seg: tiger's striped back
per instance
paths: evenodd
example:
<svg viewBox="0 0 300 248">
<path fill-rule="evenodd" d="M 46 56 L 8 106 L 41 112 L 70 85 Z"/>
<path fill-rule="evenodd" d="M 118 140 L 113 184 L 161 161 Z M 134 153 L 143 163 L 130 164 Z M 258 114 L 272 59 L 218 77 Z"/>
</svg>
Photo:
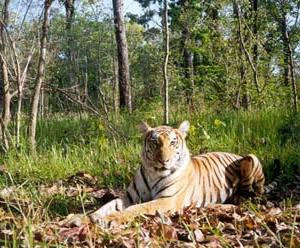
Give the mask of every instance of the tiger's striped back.
<svg viewBox="0 0 300 248">
<path fill-rule="evenodd" d="M 239 176 L 239 161 L 241 158 L 241 156 L 229 153 L 221 152 L 212 152 L 208 153 L 199 155 L 192 158 L 192 162 L 195 172 L 194 174 L 198 176 L 194 178 L 194 185 L 193 192 L 189 199 L 185 202 L 188 204 L 195 201 L 197 206 L 202 207 L 207 205 L 211 203 L 223 203 L 235 193 L 237 187 L 240 181 Z"/>
</svg>

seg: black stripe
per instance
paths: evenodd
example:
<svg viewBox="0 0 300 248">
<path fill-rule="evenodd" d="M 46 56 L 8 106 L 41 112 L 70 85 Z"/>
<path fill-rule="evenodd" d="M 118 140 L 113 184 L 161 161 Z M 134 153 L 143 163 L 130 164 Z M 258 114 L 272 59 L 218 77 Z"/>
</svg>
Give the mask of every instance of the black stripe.
<svg viewBox="0 0 300 248">
<path fill-rule="evenodd" d="M 203 164 L 205 168 L 207 171 L 207 177 L 204 177 L 207 179 L 208 176 L 208 181 L 209 189 L 208 189 L 210 192 L 211 188 L 211 179 L 209 175 L 210 172 L 204 160 L 203 163 Z M 209 165 L 209 161 L 207 157 L 203 157 L 207 160 L 207 161 Z"/>
<path fill-rule="evenodd" d="M 173 171 L 171 171 L 171 173 L 169 175 L 159 178 L 156 183 L 152 186 L 151 190 L 153 190 L 159 183 L 160 182 L 164 179 L 168 178 L 170 176 L 175 172 L 177 171 L 175 170 Z"/>
<path fill-rule="evenodd" d="M 219 159 L 221 163 L 223 166 L 223 167 L 227 168 L 232 162 L 226 157 L 225 156 L 223 153 L 222 155 Z"/>
<path fill-rule="evenodd" d="M 217 179 L 219 183 L 220 187 L 222 187 L 222 186 L 221 177 L 220 179 L 221 173 L 219 167 L 219 165 L 213 158 L 212 156 L 211 159 L 215 165 L 213 168 Z"/>
<path fill-rule="evenodd" d="M 226 161 L 224 157 L 222 155 L 224 154 L 218 154 L 218 156 L 215 156 L 223 167 L 225 168 L 225 172 L 226 172 L 226 168 L 232 163 L 230 161 Z"/>
<path fill-rule="evenodd" d="M 150 152 L 147 151 L 148 149 L 146 145 L 145 150 L 145 155 L 147 159 L 151 161 L 153 159 L 150 158 L 148 153 Z M 149 147 L 149 149 L 150 149 L 150 148 Z"/>
<path fill-rule="evenodd" d="M 196 186 L 195 185 L 197 184 L 194 184 L 192 193 L 190 199 L 190 204 L 192 202 L 194 197 L 193 197 L 195 192 L 195 188 Z"/>
<path fill-rule="evenodd" d="M 216 166 L 212 166 L 212 169 L 214 173 L 213 176 L 214 176 L 213 179 L 214 189 L 216 189 L 217 191 L 214 190 L 213 193 L 216 194 L 216 201 L 219 202 L 220 202 L 220 192 L 223 187 L 223 186 L 220 180 L 219 176 L 216 171 L 217 171 L 216 168 L 217 167 L 219 166 L 217 165 L 212 157 L 209 158 L 213 161 L 211 162 Z"/>
<path fill-rule="evenodd" d="M 244 183 L 246 184 L 242 183 L 244 184 L 240 185 L 240 188 L 249 188 L 251 184 L 252 185 L 251 183 Z"/>
<path fill-rule="evenodd" d="M 222 154 L 217 153 L 215 154 L 215 158 L 217 158 L 220 163 L 223 164 L 223 162 L 220 157 Z"/>
<path fill-rule="evenodd" d="M 259 164 L 256 164 L 256 167 L 252 169 L 255 171 L 252 173 L 251 173 L 253 177 L 256 177 L 257 174 L 260 166 Z M 255 160 L 251 160 L 253 161 L 253 166 L 255 166 L 254 161 Z"/>
<path fill-rule="evenodd" d="M 228 163 L 224 158 L 219 155 L 223 155 L 222 154 L 218 154 L 218 156 L 215 155 L 215 159 L 216 157 L 217 159 L 224 168 L 225 177 L 226 179 L 226 172 L 228 172 L 228 168 L 231 163 L 230 160 L 228 165 Z M 235 175 L 233 175 L 231 170 L 229 170 L 229 174 L 233 177 L 235 177 Z M 222 172 L 221 174 L 223 174 Z"/>
<path fill-rule="evenodd" d="M 230 161 L 234 163 L 234 161 L 231 156 L 228 155 L 230 154 L 224 153 L 222 154 Z"/>
<path fill-rule="evenodd" d="M 221 200 L 221 191 L 220 189 L 217 193 L 217 203 L 222 203 Z"/>
<path fill-rule="evenodd" d="M 137 189 L 136 184 L 134 179 L 133 181 L 133 185 L 134 189 L 136 192 L 140 200 L 141 200 L 141 197 L 139 191 Z"/>
<path fill-rule="evenodd" d="M 178 194 L 181 189 L 177 189 L 179 190 L 174 193 L 174 194 L 166 196 L 160 196 L 159 199 L 161 198 L 165 198 L 172 197 L 177 194 Z"/>
<path fill-rule="evenodd" d="M 263 176 L 255 183 L 260 183 L 264 180 L 265 180 L 264 176 Z"/>
<path fill-rule="evenodd" d="M 132 197 L 128 190 L 126 191 L 126 195 L 130 202 L 133 204 L 134 202 Z"/>
<path fill-rule="evenodd" d="M 117 203 L 116 201 L 115 208 L 117 211 L 118 211 L 123 210 L 119 208 Z"/>
<path fill-rule="evenodd" d="M 204 190 L 202 191 L 203 193 L 203 197 L 201 205 L 201 207 L 204 207 L 206 202 L 206 194 L 205 183 L 203 183 L 204 188 L 203 186 Z"/>
<path fill-rule="evenodd" d="M 163 179 L 167 178 L 169 175 L 168 176 L 165 176 L 158 179 L 157 182 L 152 186 L 151 190 L 153 190 L 159 184 L 159 182 L 161 182 Z M 171 174 L 170 174 L 171 175 Z"/>
<path fill-rule="evenodd" d="M 200 195 L 201 193 L 202 188 L 200 187 L 202 182 L 201 179 L 201 169 L 200 167 L 201 165 L 199 160 L 201 159 L 193 158 L 192 161 L 192 163 L 197 165 L 198 173 L 198 182 L 197 186 L 198 185 L 200 189 Z M 196 185 L 195 186 L 196 188 Z"/>
<path fill-rule="evenodd" d="M 158 195 L 162 192 L 170 187 L 176 183 L 176 181 L 174 181 L 174 182 L 160 189 L 155 195 Z"/>
<path fill-rule="evenodd" d="M 231 164 L 230 160 L 228 161 L 225 160 L 227 159 L 224 155 L 223 157 L 224 153 L 223 152 L 221 157 L 220 155 L 220 159 L 222 159 L 221 164 L 224 166 L 225 170 L 225 178 L 227 187 L 226 189 L 226 193 L 228 197 L 229 195 L 229 189 L 232 188 L 233 181 L 231 181 L 230 175 L 233 178 L 235 178 L 235 175 L 232 175 L 232 171 L 231 170 L 229 170 L 233 168 L 230 168 L 230 164 Z M 225 165 L 222 163 L 225 162 Z"/>
<path fill-rule="evenodd" d="M 210 203 L 208 202 L 206 202 L 206 194 L 208 194 L 211 190 L 211 186 L 210 177 L 209 175 L 207 179 L 207 176 L 202 179 L 207 180 L 208 180 L 208 187 L 207 189 L 205 185 L 206 185 L 205 180 L 203 183 L 203 189 L 204 187 L 203 196 L 204 196 L 202 205 L 203 207 L 206 203 Z M 208 167 L 206 166 L 205 161 L 201 161 L 204 162 L 201 164 L 205 165 L 203 167 L 204 170 L 205 168 L 207 172 L 206 175 L 208 175 L 209 171 L 208 172 Z M 207 161 L 207 157 L 204 156 L 203 159 L 204 157 Z M 211 195 L 210 196 L 211 198 Z"/>
<path fill-rule="evenodd" d="M 205 184 L 203 184 L 203 180 L 201 180 L 201 163 L 199 162 L 202 162 L 200 158 L 193 158 L 192 161 L 193 159 L 193 164 L 196 163 L 198 171 L 199 176 L 198 179 L 198 190 L 200 191 L 199 193 L 200 197 L 199 195 L 199 201 L 198 199 L 199 203 L 201 199 L 201 205 L 198 207 L 202 207 L 203 205 L 203 201 L 204 203 L 205 199 L 201 198 L 203 196 L 204 192 L 203 187 L 201 187 Z"/>
<path fill-rule="evenodd" d="M 202 162 L 200 159 L 199 159 L 200 161 L 199 161 L 198 161 L 197 161 L 199 165 L 198 169 L 199 171 L 199 187 L 201 203 L 200 207 L 203 207 L 205 203 L 205 186 L 202 174 L 203 170 L 201 165 L 202 163 L 200 165 L 200 162 L 201 161 Z"/>
<path fill-rule="evenodd" d="M 234 165 L 237 169 L 239 166 L 239 164 L 237 164 L 237 159 L 236 158 L 232 158 L 232 156 L 230 154 L 226 153 L 224 153 L 224 154 L 227 159 L 232 161 L 233 162 L 229 165 L 232 165 L 232 168 Z"/>
<path fill-rule="evenodd" d="M 210 188 L 209 192 L 210 194 L 210 203 L 213 203 L 213 197 L 216 192 L 215 191 L 216 188 L 218 191 L 218 187 L 216 186 L 214 178 L 215 174 L 214 167 L 211 162 L 211 156 L 210 156 L 206 159 L 208 159 L 208 163 L 210 168 L 208 172 L 208 176 L 210 183 Z"/>
<path fill-rule="evenodd" d="M 227 157 L 222 156 L 224 157 L 222 157 L 225 163 L 225 166 L 222 162 L 222 165 L 225 167 L 225 177 L 229 177 L 226 174 L 226 173 L 230 174 L 230 175 L 233 179 L 236 178 L 236 174 L 235 174 L 236 172 L 233 167 L 232 165 L 233 161 L 232 163 Z M 226 162 L 225 157 L 227 160 Z"/>
<path fill-rule="evenodd" d="M 144 173 L 143 166 L 140 167 L 140 172 L 144 181 L 145 184 L 149 192 L 151 192 L 151 190 L 147 180 Z"/>
<path fill-rule="evenodd" d="M 228 198 L 224 200 L 226 201 L 228 199 L 230 195 L 230 191 L 229 188 L 226 187 L 225 189 L 227 197 L 225 198 Z"/>
</svg>

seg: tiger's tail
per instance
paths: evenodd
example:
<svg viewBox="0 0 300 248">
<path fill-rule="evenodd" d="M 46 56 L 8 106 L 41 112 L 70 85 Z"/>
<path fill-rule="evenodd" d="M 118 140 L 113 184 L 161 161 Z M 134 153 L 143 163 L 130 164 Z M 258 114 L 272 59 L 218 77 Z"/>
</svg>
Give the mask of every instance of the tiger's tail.
<svg viewBox="0 0 300 248">
<path fill-rule="evenodd" d="M 274 162 L 274 172 L 275 176 L 276 176 L 274 180 L 267 185 L 264 186 L 264 192 L 265 194 L 269 194 L 273 192 L 279 185 L 282 177 L 283 172 L 280 164 L 280 160 L 279 159 L 275 159 Z"/>
</svg>

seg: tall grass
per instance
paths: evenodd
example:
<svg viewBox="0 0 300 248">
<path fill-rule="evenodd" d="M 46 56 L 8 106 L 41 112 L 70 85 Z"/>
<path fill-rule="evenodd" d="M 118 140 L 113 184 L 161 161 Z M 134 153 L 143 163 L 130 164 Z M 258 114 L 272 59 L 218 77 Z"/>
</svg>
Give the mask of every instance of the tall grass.
<svg viewBox="0 0 300 248">
<path fill-rule="evenodd" d="M 25 131 L 22 138 L 24 142 L 19 150 L 13 150 L 1 157 L 1 161 L 12 176 L 11 178 L 0 174 L 0 188 L 12 183 L 21 183 L 27 180 L 33 183 L 45 183 L 61 179 L 80 171 L 84 171 L 97 176 L 100 185 L 113 187 L 126 185 L 140 162 L 140 154 L 142 139 L 136 127 L 143 120 L 153 126 L 160 125 L 162 121 L 160 108 L 156 104 L 144 106 L 144 110 L 129 115 L 124 113 L 110 116 L 110 125 L 118 132 L 111 132 L 106 123 L 94 117 L 84 116 L 53 116 L 39 121 L 37 133 L 38 154 L 35 158 L 27 154 Z M 252 153 L 258 156 L 263 164 L 268 177 L 272 177 L 273 159 L 279 159 L 286 173 L 291 176 L 293 169 L 299 169 L 300 153 L 300 116 L 281 110 L 266 110 L 246 112 L 232 112 L 220 113 L 208 112 L 191 114 L 184 110 L 178 109 L 171 113 L 171 125 L 176 126 L 186 119 L 190 120 L 191 124 L 190 132 L 187 142 L 192 154 L 197 154 L 208 151 L 225 151 L 244 155 Z"/>
</svg>

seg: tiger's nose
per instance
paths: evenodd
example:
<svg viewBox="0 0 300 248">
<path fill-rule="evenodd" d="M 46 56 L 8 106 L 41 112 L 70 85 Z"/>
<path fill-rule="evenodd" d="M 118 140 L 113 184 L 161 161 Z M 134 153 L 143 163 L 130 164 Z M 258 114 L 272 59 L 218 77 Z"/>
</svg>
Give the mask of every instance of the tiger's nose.
<svg viewBox="0 0 300 248">
<path fill-rule="evenodd" d="M 161 164 L 165 164 L 169 162 L 170 160 L 169 159 L 165 160 L 163 159 L 159 159 L 159 161 Z"/>
</svg>

